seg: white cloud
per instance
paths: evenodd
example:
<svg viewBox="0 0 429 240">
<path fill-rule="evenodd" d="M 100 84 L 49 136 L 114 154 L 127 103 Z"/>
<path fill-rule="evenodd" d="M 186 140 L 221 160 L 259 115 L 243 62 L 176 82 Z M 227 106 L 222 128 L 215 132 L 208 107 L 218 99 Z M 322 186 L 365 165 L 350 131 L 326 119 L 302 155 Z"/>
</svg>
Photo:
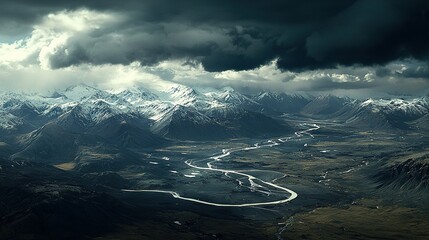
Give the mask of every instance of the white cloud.
<svg viewBox="0 0 429 240">
<path fill-rule="evenodd" d="M 179 59 L 164 60 L 150 66 L 142 66 L 139 62 L 135 61 L 128 64 L 109 64 L 94 62 L 90 64 L 84 62 L 75 64 L 63 64 L 70 67 L 52 69 L 52 63 L 57 64 L 61 61 L 67 62 L 69 55 L 79 53 L 76 48 L 79 44 L 68 44 L 75 38 L 87 40 L 86 43 L 94 45 L 91 55 L 95 59 L 103 59 L 99 54 L 106 56 L 124 55 L 123 51 L 128 51 L 120 44 L 128 38 L 122 34 L 108 31 L 102 33 L 109 37 L 109 41 L 102 43 L 88 41 L 100 31 L 122 22 L 124 17 L 112 12 L 105 13 L 83 9 L 73 11 L 63 11 L 47 15 L 40 23 L 36 24 L 28 37 L 12 43 L 0 43 L 0 88 L 22 88 L 36 90 L 61 87 L 80 82 L 99 85 L 107 89 L 120 89 L 138 83 L 155 87 L 162 87 L 170 81 L 193 86 L 212 87 L 218 87 L 229 86 L 248 89 L 292 92 L 297 91 L 326 92 L 361 95 L 394 93 L 399 94 L 421 94 L 429 87 L 429 83 L 426 79 L 414 77 L 410 78 L 402 75 L 405 71 L 415 68 L 419 74 L 424 63 L 411 59 L 393 62 L 382 67 L 387 74 L 381 75 L 377 73 L 377 67 L 353 66 L 349 67 L 339 66 L 333 69 L 317 70 L 301 72 L 282 71 L 278 68 L 275 60 L 254 69 L 239 71 L 230 70 L 219 72 L 207 72 L 199 60 Z M 154 48 L 168 48 L 193 48 L 195 44 L 201 45 L 213 39 L 227 50 L 232 46 L 222 29 L 213 29 L 209 27 L 203 27 L 191 29 L 181 25 L 165 24 L 166 30 L 170 35 L 166 37 L 176 39 L 172 47 L 159 43 Z M 130 44 L 138 39 L 155 38 L 151 33 L 143 32 L 138 32 L 139 38 L 128 40 Z M 187 41 L 191 38 L 196 39 L 191 43 Z"/>
<path fill-rule="evenodd" d="M 45 16 L 42 22 L 34 26 L 33 30 L 28 38 L 17 41 L 13 43 L 4 43 L 0 44 L 0 65 L 39 65 L 43 68 L 47 69 L 51 67 L 50 58 L 60 51 L 64 51 L 60 54 L 67 54 L 66 42 L 74 35 L 79 34 L 88 33 L 101 28 L 107 26 L 120 20 L 120 16 L 113 13 L 104 13 L 83 9 L 73 11 L 63 11 Z"/>
</svg>

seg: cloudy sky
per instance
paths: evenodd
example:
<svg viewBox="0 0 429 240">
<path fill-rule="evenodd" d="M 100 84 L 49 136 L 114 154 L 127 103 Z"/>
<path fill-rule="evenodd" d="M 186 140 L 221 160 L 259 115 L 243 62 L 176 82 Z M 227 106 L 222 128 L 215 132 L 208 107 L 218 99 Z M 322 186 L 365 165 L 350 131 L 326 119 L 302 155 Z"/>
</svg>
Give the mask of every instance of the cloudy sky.
<svg viewBox="0 0 429 240">
<path fill-rule="evenodd" d="M 341 94 L 354 96 L 413 95 L 428 94 L 429 87 L 429 1 L 425 0 L 260 0 L 198 0 L 180 1 L 164 0 L 95 0 L 91 1 L 29 0 L 1 0 L 0 13 L 0 88 L 29 88 L 33 89 L 63 86 L 79 82 L 84 82 L 108 88 L 115 88 L 139 84 L 153 84 L 164 81 L 172 81 L 193 86 L 210 87 L 230 86 L 251 91 L 269 90 L 282 91 L 302 91 Z"/>
</svg>

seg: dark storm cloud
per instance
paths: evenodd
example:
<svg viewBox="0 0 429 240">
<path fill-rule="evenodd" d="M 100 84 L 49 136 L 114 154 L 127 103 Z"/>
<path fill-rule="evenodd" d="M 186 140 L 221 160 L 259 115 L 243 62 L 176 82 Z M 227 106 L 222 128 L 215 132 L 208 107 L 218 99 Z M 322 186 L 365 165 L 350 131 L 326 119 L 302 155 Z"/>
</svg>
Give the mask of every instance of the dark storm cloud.
<svg viewBox="0 0 429 240">
<path fill-rule="evenodd" d="M 75 10 L 83 7 L 98 11 L 119 13 L 127 18 L 122 23 L 91 33 L 77 34 L 69 39 L 64 47 L 50 57 L 51 67 L 58 68 L 85 63 L 97 64 L 110 63 L 127 63 L 138 60 L 145 65 L 151 65 L 163 60 L 182 58 L 201 61 L 206 70 L 211 71 L 252 69 L 279 57 L 278 67 L 287 70 L 300 71 L 310 69 L 330 68 L 340 65 L 381 65 L 397 59 L 412 58 L 420 60 L 428 60 L 429 53 L 429 0 L 375 0 L 287 1 L 283 0 L 261 1 L 231 1 L 227 0 L 183 1 L 149 0 L 145 1 L 135 0 L 124 1 L 108 0 L 91 1 L 19 0 L 2 1 L 0 16 L 2 34 L 21 35 L 26 32 L 46 14 L 63 10 Z M 123 37 L 119 42 L 118 35 Z"/>
<path fill-rule="evenodd" d="M 392 70 L 386 67 L 377 67 L 375 71 L 375 73 L 377 77 L 382 77 L 380 78 L 386 77 L 392 75 Z"/>
<path fill-rule="evenodd" d="M 418 78 L 429 79 L 429 62 L 421 62 L 410 66 L 405 70 L 401 73 L 399 73 L 400 76 L 408 78 Z"/>
<path fill-rule="evenodd" d="M 419 59 L 428 57 L 429 49 L 427 43 L 429 39 L 429 28 L 428 1 L 413 5 L 409 2 L 419 3 L 416 1 L 362 0 L 358 2 L 351 7 L 345 10 L 330 20 L 325 27 L 313 33 L 307 39 L 306 45 L 307 53 L 310 58 L 322 63 L 336 63 L 348 65 L 357 63 L 368 64 L 381 64 L 386 63 L 392 60 L 407 57 L 413 57 Z"/>
</svg>

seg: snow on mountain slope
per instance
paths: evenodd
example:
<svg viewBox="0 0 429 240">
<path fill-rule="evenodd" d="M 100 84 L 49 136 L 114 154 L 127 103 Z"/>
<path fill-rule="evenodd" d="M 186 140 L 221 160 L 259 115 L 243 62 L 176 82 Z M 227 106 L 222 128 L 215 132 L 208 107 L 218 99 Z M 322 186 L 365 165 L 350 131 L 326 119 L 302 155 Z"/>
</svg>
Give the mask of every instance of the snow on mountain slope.
<svg viewBox="0 0 429 240">
<path fill-rule="evenodd" d="M 9 113 L 2 110 L 0 110 L 0 129 L 9 130 L 14 129 L 19 126 L 23 124 L 22 120 L 19 118 Z"/>
<path fill-rule="evenodd" d="M 179 105 L 183 106 L 192 107 L 199 110 L 204 110 L 221 105 L 225 105 L 227 102 L 220 103 L 218 99 L 212 96 L 223 92 L 218 91 L 213 89 L 210 93 L 214 95 L 207 94 L 201 89 L 195 89 L 182 85 L 176 84 L 178 85 L 174 85 L 161 95 L 165 101 L 169 102 L 173 105 Z"/>
<path fill-rule="evenodd" d="M 192 88 L 178 84 L 172 84 L 169 88 L 158 91 L 151 91 L 142 87 L 133 87 L 116 93 L 102 90 L 86 85 L 77 85 L 69 87 L 62 91 L 58 91 L 51 96 L 47 96 L 29 94 L 7 93 L 0 95 L 0 103 L 3 109 L 14 110 L 22 108 L 31 109 L 35 114 L 53 117 L 57 117 L 69 111 L 77 105 L 81 105 L 84 110 L 86 110 L 89 115 L 106 113 L 108 110 L 113 114 L 116 112 L 138 112 L 147 118 L 157 119 L 170 109 L 177 105 L 195 108 L 201 112 L 214 107 L 224 107 L 228 105 L 258 104 L 251 99 L 230 88 L 219 90 L 214 89 L 210 92 L 202 93 Z M 101 116 L 91 116 L 91 118 L 96 119 Z"/>
<path fill-rule="evenodd" d="M 196 123 L 197 124 L 206 124 L 214 121 L 210 119 L 210 118 L 194 109 L 195 108 L 189 108 L 179 105 L 175 105 L 175 106 L 170 108 L 166 111 L 155 121 L 155 125 L 167 125 L 173 122 L 187 121 Z"/>
<path fill-rule="evenodd" d="M 152 131 L 163 136 L 180 139 L 213 139 L 220 136 L 224 137 L 226 132 L 225 128 L 218 123 L 213 119 L 196 110 L 195 108 L 191 108 L 179 105 L 175 105 L 174 107 L 166 111 L 164 115 L 154 122 L 152 126 Z"/>
<path fill-rule="evenodd" d="M 97 100 L 88 101 L 81 105 L 83 111 L 93 123 L 98 123 L 110 117 L 118 115 L 124 112 L 115 105 L 107 102 L 101 99 L 95 99 Z"/>
<path fill-rule="evenodd" d="M 198 96 L 197 92 L 193 89 L 189 87 L 181 85 L 178 85 L 171 87 L 167 92 L 170 100 L 176 104 L 185 106 L 194 105 L 197 100 L 198 100 Z"/>
<path fill-rule="evenodd" d="M 54 120 L 54 124 L 55 123 L 71 131 L 79 132 L 84 131 L 87 127 L 91 125 L 91 121 L 83 111 L 81 106 L 77 105 L 76 106 L 71 109 L 71 110 L 64 113 Z"/>
<path fill-rule="evenodd" d="M 73 101 L 78 101 L 78 102 L 90 97 L 98 93 L 102 92 L 102 91 L 93 87 L 83 84 L 79 84 L 81 85 L 76 85 L 68 87 L 63 91 L 59 93 L 63 95 Z"/>
<path fill-rule="evenodd" d="M 234 89 L 230 87 L 226 87 L 218 91 L 208 92 L 204 95 L 214 100 L 218 102 L 231 105 L 236 105 L 234 106 L 241 105 L 248 106 L 255 105 L 259 105 L 259 104 L 250 98 L 240 93 Z"/>
<path fill-rule="evenodd" d="M 388 100 L 384 99 L 369 99 L 361 103 L 361 106 L 369 108 L 374 112 L 382 112 L 390 114 L 398 113 L 403 114 L 409 116 L 422 116 L 428 113 L 429 109 L 429 101 L 428 97 L 421 97 L 423 98 L 418 98 L 406 100 L 402 99 L 392 99 Z"/>
<path fill-rule="evenodd" d="M 345 125 L 352 127 L 371 129 L 385 130 L 392 129 L 394 123 L 390 122 L 386 115 L 381 112 L 374 112 L 367 108 L 360 106 L 361 102 L 357 100 L 350 102 L 345 105 L 339 111 L 335 112 L 335 117 L 344 120 Z"/>
<path fill-rule="evenodd" d="M 305 96 L 298 94 L 274 93 L 266 92 L 262 92 L 257 95 L 253 97 L 253 100 L 257 102 L 263 106 L 265 112 L 276 111 L 274 112 L 289 113 L 296 113 L 300 111 L 303 107 L 309 103 L 312 99 L 311 97 Z"/>
<path fill-rule="evenodd" d="M 414 99 L 410 99 L 406 100 L 402 99 L 392 99 L 388 100 L 384 99 L 369 99 L 362 101 L 358 100 L 354 100 L 347 103 L 333 115 L 337 118 L 345 121 L 345 123 L 353 127 L 368 127 L 372 129 L 404 129 L 402 130 L 409 129 L 414 125 L 419 126 L 422 121 L 414 121 L 421 118 L 428 114 L 429 109 L 428 98 L 418 98 Z"/>
<path fill-rule="evenodd" d="M 117 97 L 122 99 L 135 106 L 138 105 L 143 104 L 147 101 L 153 101 L 159 99 L 157 95 L 142 87 L 131 87 L 133 88 L 126 89 L 114 95 L 118 96 Z"/>
<path fill-rule="evenodd" d="M 237 124 L 242 124 L 248 119 L 255 119 L 254 124 L 269 121 L 252 113 L 274 114 L 283 113 L 300 113 L 304 115 L 340 118 L 349 123 L 364 123 L 373 120 L 374 126 L 384 126 L 387 120 L 388 125 L 400 126 L 402 122 L 413 121 L 429 113 L 429 97 L 425 97 L 413 99 L 368 99 L 363 101 L 333 96 L 325 96 L 311 97 L 298 94 L 273 93 L 265 92 L 252 96 L 247 96 L 232 88 L 226 87 L 221 89 L 205 88 L 193 88 L 175 83 L 170 83 L 153 90 L 151 86 L 136 86 L 118 91 L 108 91 L 82 84 L 69 87 L 46 95 L 31 93 L 24 93 L 0 92 L 0 128 L 7 129 L 12 129 L 25 123 L 30 130 L 39 128 L 48 122 L 53 121 L 63 127 L 73 129 L 81 129 L 93 126 L 115 116 L 127 116 L 138 124 L 154 125 L 146 127 L 158 130 L 170 128 L 172 122 L 175 127 L 180 126 L 179 122 L 186 122 L 188 127 L 206 125 L 216 128 L 237 120 Z"/>
<path fill-rule="evenodd" d="M 338 111 L 348 103 L 352 100 L 348 98 L 339 97 L 331 95 L 325 95 L 323 96 L 319 96 L 311 100 L 308 104 L 304 106 L 301 112 L 303 115 L 312 116 L 321 116 L 323 115 L 328 116 Z"/>
<path fill-rule="evenodd" d="M 68 110 L 75 105 L 68 99 L 64 96 L 60 95 L 54 96 L 55 97 L 49 96 L 37 95 L 33 93 L 13 93 L 9 92 L 11 93 L 4 94 L 0 96 L 0 102 L 2 109 L 12 113 L 14 112 L 21 116 L 22 114 L 26 115 L 28 114 L 48 117 L 56 117 L 60 115 Z"/>
</svg>

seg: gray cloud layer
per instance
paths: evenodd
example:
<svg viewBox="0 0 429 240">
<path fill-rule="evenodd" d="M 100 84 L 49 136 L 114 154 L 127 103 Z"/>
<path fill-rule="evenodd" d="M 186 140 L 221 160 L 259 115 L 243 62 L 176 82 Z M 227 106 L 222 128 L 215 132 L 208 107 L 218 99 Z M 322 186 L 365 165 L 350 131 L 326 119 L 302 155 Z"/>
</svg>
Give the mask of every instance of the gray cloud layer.
<svg viewBox="0 0 429 240">
<path fill-rule="evenodd" d="M 429 0 L 340 0 L 322 1 L 318 0 L 300 1 L 273 0 L 269 1 L 230 1 L 226 0 L 186 1 L 149 0 L 145 1 L 135 0 L 120 1 L 110 0 L 91 1 L 19 0 L 2 1 L 0 12 L 0 35 L 7 39 L 17 38 L 30 32 L 34 24 L 41 21 L 46 14 L 57 11 L 84 8 L 105 12 L 112 12 L 121 16 L 121 20 L 93 31 L 76 34 L 69 38 L 64 46 L 51 55 L 49 60 L 52 68 L 59 68 L 86 63 L 93 64 L 116 63 L 127 64 L 134 61 L 139 61 L 144 65 L 152 65 L 164 60 L 184 58 L 200 61 L 207 71 L 238 70 L 251 69 L 267 63 L 278 57 L 278 67 L 284 70 L 301 71 L 312 69 L 334 68 L 338 65 L 383 65 L 391 61 L 412 58 L 425 62 L 429 61 Z M 400 73 L 409 77 L 428 77 L 428 66 Z"/>
</svg>

